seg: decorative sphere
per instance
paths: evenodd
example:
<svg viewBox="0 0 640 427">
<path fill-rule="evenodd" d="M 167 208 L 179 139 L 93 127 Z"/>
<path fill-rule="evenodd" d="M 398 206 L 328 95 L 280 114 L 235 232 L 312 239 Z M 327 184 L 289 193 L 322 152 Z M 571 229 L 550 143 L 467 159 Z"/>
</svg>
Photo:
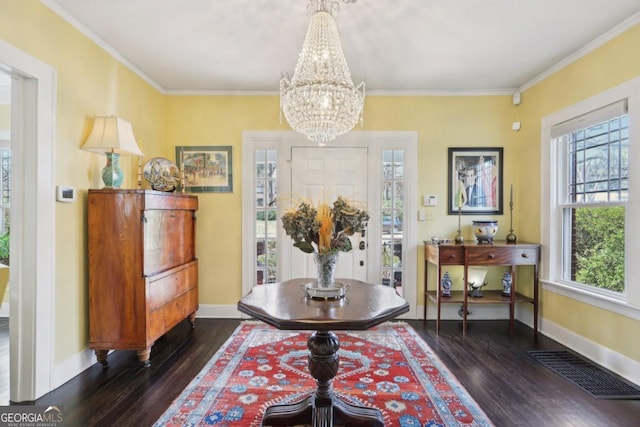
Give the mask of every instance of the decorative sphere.
<svg viewBox="0 0 640 427">
<path fill-rule="evenodd" d="M 472 226 L 473 232 L 478 242 L 481 243 L 485 242 L 488 243 L 492 243 L 494 237 L 497 233 L 498 229 L 498 224 L 496 220 L 491 220 L 477 221 L 472 221 Z"/>
</svg>

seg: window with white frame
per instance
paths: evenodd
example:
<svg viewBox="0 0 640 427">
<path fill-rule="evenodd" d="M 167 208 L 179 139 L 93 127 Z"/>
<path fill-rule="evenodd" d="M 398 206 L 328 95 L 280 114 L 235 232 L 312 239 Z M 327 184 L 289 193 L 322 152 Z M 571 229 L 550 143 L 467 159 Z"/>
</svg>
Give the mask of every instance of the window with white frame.
<svg viewBox="0 0 640 427">
<path fill-rule="evenodd" d="M 614 103 L 551 127 L 551 143 L 556 151 L 555 173 L 557 181 L 556 219 L 560 234 L 561 270 L 561 279 L 575 286 L 596 288 L 608 292 L 623 294 L 625 289 L 625 225 L 626 209 L 629 193 L 629 121 L 626 99 Z"/>
<path fill-rule="evenodd" d="M 640 221 L 634 220 L 640 217 L 640 171 L 633 166 L 640 163 L 640 77 L 637 77 L 542 118 L 541 139 L 541 242 L 543 247 L 540 277 L 545 290 L 597 307 L 640 320 L 640 285 L 633 278 L 640 276 L 640 238 Z"/>
<path fill-rule="evenodd" d="M 255 218 L 255 235 L 256 261 L 255 270 L 256 284 L 274 283 L 278 280 L 277 273 L 278 262 L 277 241 L 278 236 L 277 227 L 277 149 L 256 149 L 255 154 L 255 196 L 254 200 Z"/>
<path fill-rule="evenodd" d="M 381 257 L 381 284 L 394 287 L 398 293 L 402 296 L 403 268 L 402 262 L 404 211 L 405 205 L 404 201 L 405 185 L 404 162 L 404 150 L 382 150 L 382 164 L 381 213 L 382 222 L 381 229 L 382 252 Z"/>
</svg>

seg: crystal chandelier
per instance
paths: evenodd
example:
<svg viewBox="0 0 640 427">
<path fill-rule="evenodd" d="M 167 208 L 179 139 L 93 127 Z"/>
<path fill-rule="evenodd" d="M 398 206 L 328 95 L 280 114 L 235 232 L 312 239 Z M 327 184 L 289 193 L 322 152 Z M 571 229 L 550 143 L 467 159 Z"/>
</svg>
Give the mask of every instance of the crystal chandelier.
<svg viewBox="0 0 640 427">
<path fill-rule="evenodd" d="M 322 146 L 336 137 L 350 131 L 362 117 L 365 93 L 365 85 L 363 81 L 355 88 L 345 59 L 333 14 L 338 5 L 336 1 L 324 0 L 310 0 L 309 8 L 313 11 L 309 26 L 292 80 L 285 72 L 280 81 L 280 108 L 286 119 L 292 128 Z M 346 2 L 354 2 L 357 0 L 342 0 Z"/>
</svg>

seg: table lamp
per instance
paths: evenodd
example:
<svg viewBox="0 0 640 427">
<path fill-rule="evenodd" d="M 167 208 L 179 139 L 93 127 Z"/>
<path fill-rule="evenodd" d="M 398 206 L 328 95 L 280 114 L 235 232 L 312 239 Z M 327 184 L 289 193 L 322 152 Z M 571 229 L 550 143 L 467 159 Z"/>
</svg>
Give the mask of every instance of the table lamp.
<svg viewBox="0 0 640 427">
<path fill-rule="evenodd" d="M 485 280 L 487 273 L 488 269 L 484 267 L 468 267 L 467 271 L 468 275 L 467 282 L 469 287 L 469 291 L 468 295 L 471 297 L 479 298 L 484 296 L 481 291 L 482 287 L 487 285 L 487 282 Z"/>
<path fill-rule="evenodd" d="M 105 167 L 102 171 L 102 179 L 106 187 L 120 188 L 124 176 L 122 171 L 119 166 L 119 160 L 120 154 L 139 156 L 143 156 L 143 154 L 138 146 L 130 123 L 122 119 L 115 116 L 108 117 L 96 117 L 91 132 L 81 149 L 107 155 L 107 163 Z"/>
</svg>

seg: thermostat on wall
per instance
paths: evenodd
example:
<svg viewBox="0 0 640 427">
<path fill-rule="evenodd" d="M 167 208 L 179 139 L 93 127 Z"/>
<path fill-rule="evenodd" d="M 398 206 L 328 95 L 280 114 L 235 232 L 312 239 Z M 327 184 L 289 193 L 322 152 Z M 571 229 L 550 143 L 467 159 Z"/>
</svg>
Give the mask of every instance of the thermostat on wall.
<svg viewBox="0 0 640 427">
<path fill-rule="evenodd" d="M 76 192 L 75 188 L 66 186 L 57 186 L 56 200 L 62 202 L 71 202 L 75 201 L 76 197 Z"/>
</svg>

